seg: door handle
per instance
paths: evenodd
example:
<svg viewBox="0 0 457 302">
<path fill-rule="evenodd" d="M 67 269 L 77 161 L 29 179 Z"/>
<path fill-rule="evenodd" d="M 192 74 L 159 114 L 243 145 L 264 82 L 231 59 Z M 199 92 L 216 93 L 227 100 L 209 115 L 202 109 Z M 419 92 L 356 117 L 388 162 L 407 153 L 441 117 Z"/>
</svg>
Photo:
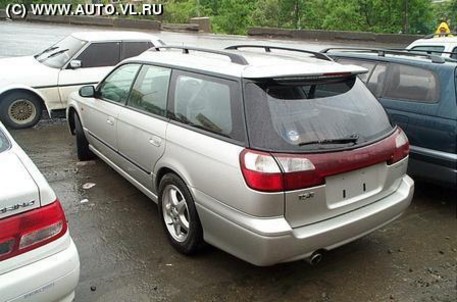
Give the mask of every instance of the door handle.
<svg viewBox="0 0 457 302">
<path fill-rule="evenodd" d="M 114 121 L 110 118 L 108 118 L 106 122 L 108 122 L 106 123 L 112 126 L 114 125 Z"/>
<path fill-rule="evenodd" d="M 154 136 L 149 138 L 149 142 L 152 146 L 153 145 L 157 147 L 160 147 L 161 146 L 161 142 L 162 142 L 161 138 Z"/>
</svg>

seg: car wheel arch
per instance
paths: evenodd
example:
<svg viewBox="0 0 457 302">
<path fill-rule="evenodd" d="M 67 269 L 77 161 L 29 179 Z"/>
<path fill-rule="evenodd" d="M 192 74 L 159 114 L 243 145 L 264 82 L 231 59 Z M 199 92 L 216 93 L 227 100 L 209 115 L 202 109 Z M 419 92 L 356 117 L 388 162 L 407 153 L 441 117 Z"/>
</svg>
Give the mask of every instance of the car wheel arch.
<svg viewBox="0 0 457 302">
<path fill-rule="evenodd" d="M 189 188 L 189 189 L 193 186 L 191 186 L 189 181 L 189 177 L 184 176 L 183 174 L 178 172 L 180 170 L 173 167 L 169 165 L 164 165 L 157 169 L 157 170 L 155 178 L 153 181 L 154 188 L 156 193 L 158 193 L 159 186 L 161 181 L 165 175 L 170 174 L 174 174 L 180 178 Z M 193 196 L 192 190 L 190 190 L 190 191 Z"/>
<path fill-rule="evenodd" d="M 24 93 L 29 94 L 35 97 L 39 100 L 41 107 L 41 109 L 48 109 L 42 95 L 36 91 L 32 90 L 34 89 L 20 88 L 13 88 L 4 91 L 0 93 L 0 103 L 2 102 L 5 97 L 11 94 L 18 93 Z"/>
<path fill-rule="evenodd" d="M 78 117 L 79 119 L 79 115 L 74 107 L 70 106 L 71 107 L 68 107 L 67 121 L 70 133 L 70 134 L 75 135 L 75 117 Z"/>
</svg>

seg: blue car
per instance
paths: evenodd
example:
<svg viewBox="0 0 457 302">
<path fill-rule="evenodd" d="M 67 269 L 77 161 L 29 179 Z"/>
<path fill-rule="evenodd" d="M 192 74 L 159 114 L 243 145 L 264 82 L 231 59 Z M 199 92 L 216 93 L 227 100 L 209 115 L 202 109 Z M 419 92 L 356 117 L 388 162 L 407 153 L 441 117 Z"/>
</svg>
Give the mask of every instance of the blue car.
<svg viewBox="0 0 457 302">
<path fill-rule="evenodd" d="M 456 98 L 457 90 L 457 61 L 430 54 L 380 49 L 333 48 L 321 51 L 329 55 L 342 64 L 355 64 L 360 65 L 368 69 L 368 73 L 359 76 L 385 108 L 391 119 L 392 123 L 398 124 L 406 133 L 410 141 L 411 149 L 408 173 L 415 178 L 436 182 L 445 185 L 456 186 L 457 180 L 456 164 L 457 160 L 457 102 Z"/>
</svg>

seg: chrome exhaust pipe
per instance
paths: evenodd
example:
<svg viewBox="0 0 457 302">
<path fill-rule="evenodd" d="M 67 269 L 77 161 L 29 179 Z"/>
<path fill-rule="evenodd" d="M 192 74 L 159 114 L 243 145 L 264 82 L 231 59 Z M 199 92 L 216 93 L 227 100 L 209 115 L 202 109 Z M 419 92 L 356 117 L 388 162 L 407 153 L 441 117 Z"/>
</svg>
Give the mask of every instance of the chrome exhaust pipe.
<svg viewBox="0 0 457 302">
<path fill-rule="evenodd" d="M 305 260 L 312 266 L 314 266 L 318 264 L 322 261 L 323 257 L 323 255 L 322 251 L 318 250 L 314 252 Z"/>
</svg>

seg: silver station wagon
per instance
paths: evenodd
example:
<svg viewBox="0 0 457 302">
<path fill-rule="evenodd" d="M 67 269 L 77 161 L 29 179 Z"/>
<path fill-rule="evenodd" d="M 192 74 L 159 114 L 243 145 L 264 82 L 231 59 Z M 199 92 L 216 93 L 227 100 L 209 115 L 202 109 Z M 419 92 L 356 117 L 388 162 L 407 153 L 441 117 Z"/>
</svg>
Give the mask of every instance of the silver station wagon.
<svg viewBox="0 0 457 302">
<path fill-rule="evenodd" d="M 406 173 L 409 148 L 408 140 L 401 129 L 392 125 L 382 107 L 356 75 L 367 71 L 360 67 L 335 63 L 325 55 L 303 50 L 264 46 L 241 45 L 219 50 L 184 47 L 159 47 L 122 62 L 96 87 L 86 86 L 70 96 L 67 114 L 70 131 L 75 135 L 79 160 L 87 160 L 95 155 L 106 162 L 150 198 L 157 203 L 164 228 L 171 244 L 181 253 L 191 254 L 199 250 L 206 242 L 248 262 L 261 266 L 303 259 L 316 263 L 322 258 L 322 253 L 366 235 L 399 217 L 409 205 L 414 191 L 414 183 Z"/>
</svg>

